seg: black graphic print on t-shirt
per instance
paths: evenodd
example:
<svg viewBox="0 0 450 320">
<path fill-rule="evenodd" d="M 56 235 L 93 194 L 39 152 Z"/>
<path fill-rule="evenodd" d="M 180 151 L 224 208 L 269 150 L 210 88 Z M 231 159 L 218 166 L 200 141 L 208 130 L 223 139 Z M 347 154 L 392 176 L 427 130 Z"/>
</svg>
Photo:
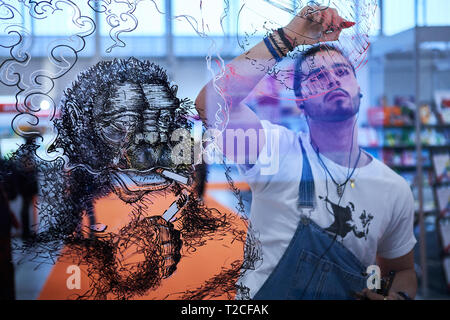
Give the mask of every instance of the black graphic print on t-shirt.
<svg viewBox="0 0 450 320">
<path fill-rule="evenodd" d="M 355 211 L 355 207 L 352 202 L 348 202 L 348 205 L 345 207 L 340 206 L 330 201 L 327 197 L 323 197 L 319 196 L 319 200 L 320 199 L 326 202 L 326 205 L 330 204 L 332 209 L 330 212 L 335 218 L 334 222 L 327 228 L 324 230 L 326 231 L 344 238 L 346 237 L 348 233 L 353 232 L 357 238 L 365 238 L 367 241 L 367 236 L 369 232 L 369 227 L 370 223 L 374 216 L 369 213 L 369 215 L 364 209 L 359 217 L 362 227 L 361 231 L 356 224 L 353 219 L 353 214 Z"/>
</svg>

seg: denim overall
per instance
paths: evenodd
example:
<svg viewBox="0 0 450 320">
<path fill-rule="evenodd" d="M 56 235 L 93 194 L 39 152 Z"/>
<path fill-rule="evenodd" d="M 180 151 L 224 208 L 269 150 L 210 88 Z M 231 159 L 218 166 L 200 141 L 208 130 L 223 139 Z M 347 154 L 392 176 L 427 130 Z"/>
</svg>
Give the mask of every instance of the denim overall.
<svg viewBox="0 0 450 320">
<path fill-rule="evenodd" d="M 349 299 L 354 299 L 354 293 L 362 291 L 366 286 L 366 269 L 358 259 L 344 246 L 302 213 L 297 229 L 290 243 L 278 264 L 261 288 L 254 296 L 254 300 L 267 300 L 330 299 L 334 300 Z M 301 140 L 299 138 L 303 156 L 303 162 L 302 177 L 299 189 L 299 209 L 314 209 L 314 182 L 310 164 Z"/>
</svg>

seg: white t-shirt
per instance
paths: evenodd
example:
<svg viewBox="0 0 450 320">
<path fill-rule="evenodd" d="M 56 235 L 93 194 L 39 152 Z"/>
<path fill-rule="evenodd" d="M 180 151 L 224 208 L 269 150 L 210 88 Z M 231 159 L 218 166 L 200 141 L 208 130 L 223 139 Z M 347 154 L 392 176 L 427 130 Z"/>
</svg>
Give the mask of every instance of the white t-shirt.
<svg viewBox="0 0 450 320">
<path fill-rule="evenodd" d="M 352 177 L 354 181 L 354 189 L 348 183 L 340 203 L 335 185 L 319 162 L 317 155 L 310 143 L 309 133 L 296 133 L 284 127 L 263 120 L 261 122 L 265 132 L 266 144 L 261 153 L 256 164 L 249 170 L 239 167 L 241 174 L 248 183 L 252 191 L 252 199 L 250 221 L 254 229 L 258 233 L 262 248 L 262 263 L 254 270 L 249 270 L 237 281 L 250 289 L 250 297 L 254 296 L 264 283 L 282 257 L 296 230 L 300 219 L 301 211 L 322 228 L 327 229 L 335 222 L 331 202 L 351 213 L 352 221 L 346 221 L 356 225 L 355 232 L 333 232 L 339 234 L 336 239 L 348 249 L 366 266 L 374 264 L 377 255 L 389 259 L 398 258 L 408 253 L 413 249 L 416 242 L 413 231 L 414 211 L 414 202 L 411 190 L 407 182 L 401 177 L 381 162 L 374 159 L 366 166 L 356 169 Z M 315 184 L 315 207 L 313 211 L 298 208 L 297 203 L 303 161 L 299 138 L 300 136 L 310 162 Z M 322 160 L 337 182 L 344 182 L 348 173 L 348 168 L 339 165 L 321 155 Z M 326 197 L 330 202 L 325 201 Z"/>
</svg>

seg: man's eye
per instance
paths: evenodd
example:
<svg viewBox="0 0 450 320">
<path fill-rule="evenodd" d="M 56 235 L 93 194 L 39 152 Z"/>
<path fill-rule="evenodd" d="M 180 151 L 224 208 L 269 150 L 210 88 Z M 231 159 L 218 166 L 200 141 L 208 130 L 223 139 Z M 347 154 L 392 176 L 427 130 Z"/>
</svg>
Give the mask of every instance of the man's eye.
<svg viewBox="0 0 450 320">
<path fill-rule="evenodd" d="M 116 131 L 124 134 L 126 133 L 126 129 L 122 126 L 113 125 L 110 127 Z"/>
<path fill-rule="evenodd" d="M 103 126 L 102 130 L 103 134 L 109 141 L 116 142 L 125 138 L 127 132 L 126 128 L 123 125 L 116 123 L 112 124 L 108 124 Z"/>
<path fill-rule="evenodd" d="M 108 131 L 112 131 L 116 132 L 125 133 L 127 131 L 125 127 L 121 124 L 116 122 L 115 123 L 111 123 L 104 125 L 104 128 L 108 130 Z"/>
<path fill-rule="evenodd" d="M 343 68 L 338 68 L 340 69 L 336 69 L 335 74 L 338 76 L 345 76 L 349 74 L 348 70 L 347 70 Z"/>
</svg>

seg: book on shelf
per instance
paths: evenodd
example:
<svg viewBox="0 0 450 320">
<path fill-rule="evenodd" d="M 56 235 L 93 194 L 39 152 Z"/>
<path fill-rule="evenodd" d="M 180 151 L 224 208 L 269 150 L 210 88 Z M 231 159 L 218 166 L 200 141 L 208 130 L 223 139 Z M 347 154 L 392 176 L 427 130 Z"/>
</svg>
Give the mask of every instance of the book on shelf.
<svg viewBox="0 0 450 320">
<path fill-rule="evenodd" d="M 440 123 L 446 124 L 450 124 L 450 90 L 437 90 L 434 95 L 435 99 L 436 111 Z"/>
<path fill-rule="evenodd" d="M 448 152 L 446 153 L 439 153 L 433 154 L 432 159 L 436 177 L 436 181 L 437 183 L 446 182 L 450 181 L 450 156 Z"/>
<path fill-rule="evenodd" d="M 441 217 L 445 217 L 449 215 L 450 213 L 450 187 L 448 186 L 443 186 L 436 188 L 436 193 L 438 205 L 439 206 L 440 212 Z"/>
</svg>

